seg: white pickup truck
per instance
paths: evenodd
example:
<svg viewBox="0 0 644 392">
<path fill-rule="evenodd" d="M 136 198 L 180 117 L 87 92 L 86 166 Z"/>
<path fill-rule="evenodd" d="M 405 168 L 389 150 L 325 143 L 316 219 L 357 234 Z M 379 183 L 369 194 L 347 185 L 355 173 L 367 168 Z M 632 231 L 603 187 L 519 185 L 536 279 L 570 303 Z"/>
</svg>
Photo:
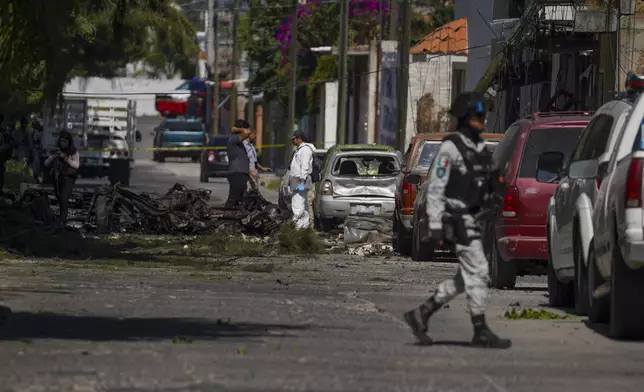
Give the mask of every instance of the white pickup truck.
<svg viewBox="0 0 644 392">
<path fill-rule="evenodd" d="M 632 74 L 626 87 L 634 99 L 624 126 L 619 133 L 616 143 L 612 151 L 608 151 L 610 158 L 594 204 L 592 217 L 594 233 L 589 249 L 587 269 L 587 277 L 589 301 L 589 316 L 592 322 L 609 321 L 611 334 L 619 338 L 638 338 L 644 336 L 644 233 L 643 226 L 644 113 L 644 94 L 634 95 L 644 91 L 644 79 Z"/>
</svg>

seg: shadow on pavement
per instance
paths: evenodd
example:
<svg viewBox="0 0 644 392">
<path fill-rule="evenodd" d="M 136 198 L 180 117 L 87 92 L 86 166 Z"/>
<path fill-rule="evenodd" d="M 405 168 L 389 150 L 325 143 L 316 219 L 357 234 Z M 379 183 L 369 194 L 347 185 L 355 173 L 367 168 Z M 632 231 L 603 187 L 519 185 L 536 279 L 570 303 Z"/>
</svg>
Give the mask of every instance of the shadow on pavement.
<svg viewBox="0 0 644 392">
<path fill-rule="evenodd" d="M 14 312 L 9 317 L 5 325 L 0 328 L 0 340 L 11 341 L 15 340 L 48 339 L 82 340 L 91 341 L 151 341 L 172 340 L 176 342 L 189 342 L 193 340 L 215 340 L 229 338 L 240 338 L 257 337 L 269 335 L 281 337 L 291 336 L 286 334 L 270 334 L 274 331 L 296 331 L 312 329 L 307 325 L 264 324 L 260 323 L 234 323 L 227 320 L 214 320 L 183 318 L 121 318 L 90 316 L 79 316 L 49 313 Z"/>
</svg>

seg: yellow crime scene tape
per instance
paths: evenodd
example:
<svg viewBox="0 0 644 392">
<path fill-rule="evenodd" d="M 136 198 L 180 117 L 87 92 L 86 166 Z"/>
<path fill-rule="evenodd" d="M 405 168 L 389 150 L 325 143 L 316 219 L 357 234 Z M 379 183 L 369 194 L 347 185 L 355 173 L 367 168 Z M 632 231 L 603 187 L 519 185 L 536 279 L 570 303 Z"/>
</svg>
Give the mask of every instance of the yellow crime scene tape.
<svg viewBox="0 0 644 392">
<path fill-rule="evenodd" d="M 216 150 L 225 150 L 228 148 L 225 146 L 180 146 L 176 147 L 143 147 L 121 148 L 78 148 L 78 151 L 93 151 L 97 152 L 106 151 L 133 151 L 131 150 L 140 151 L 193 151 Z M 258 151 L 264 149 L 285 147 L 285 144 L 273 144 L 271 145 L 263 145 L 256 148 Z"/>
</svg>

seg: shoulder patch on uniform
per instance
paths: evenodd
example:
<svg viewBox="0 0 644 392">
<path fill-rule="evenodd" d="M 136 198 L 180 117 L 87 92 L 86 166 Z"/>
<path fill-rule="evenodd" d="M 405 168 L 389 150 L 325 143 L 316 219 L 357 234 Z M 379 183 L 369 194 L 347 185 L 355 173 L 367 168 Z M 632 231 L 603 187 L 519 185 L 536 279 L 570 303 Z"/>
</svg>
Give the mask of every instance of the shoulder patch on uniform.
<svg viewBox="0 0 644 392">
<path fill-rule="evenodd" d="M 446 168 L 441 166 L 438 166 L 436 172 L 436 176 L 439 178 L 443 178 L 445 176 L 446 172 Z"/>
<path fill-rule="evenodd" d="M 448 157 L 444 155 L 442 155 L 438 157 L 437 167 L 440 168 L 446 168 L 448 167 L 450 162 L 449 161 Z"/>
</svg>

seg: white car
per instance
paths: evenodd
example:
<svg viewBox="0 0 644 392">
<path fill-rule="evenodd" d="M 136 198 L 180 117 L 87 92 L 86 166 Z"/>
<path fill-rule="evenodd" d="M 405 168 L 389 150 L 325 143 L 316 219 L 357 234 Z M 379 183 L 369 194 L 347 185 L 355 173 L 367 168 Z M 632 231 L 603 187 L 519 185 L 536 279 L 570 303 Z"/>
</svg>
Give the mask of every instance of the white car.
<svg viewBox="0 0 644 392">
<path fill-rule="evenodd" d="M 579 314 L 586 314 L 588 307 L 588 299 L 586 279 L 586 268 L 589 245 L 594 234 L 592 219 L 593 207 L 610 158 L 610 153 L 614 148 L 621 130 L 633 104 L 625 100 L 616 100 L 603 105 L 595 114 L 582 134 L 568 164 L 559 171 L 559 184 L 548 206 L 547 234 L 548 252 L 548 280 L 549 302 L 551 306 L 575 307 Z M 548 152 L 541 155 L 554 154 Z"/>
<path fill-rule="evenodd" d="M 640 95 L 634 99 L 632 107 L 625 124 L 619 135 L 615 148 L 611 151 L 606 174 L 601 184 L 593 210 L 593 218 L 594 236 L 589 248 L 587 275 L 589 307 L 589 318 L 594 322 L 609 321 L 611 334 L 616 338 L 644 337 L 644 243 L 642 190 L 643 186 L 644 152 L 644 97 Z M 631 75 L 628 84 L 629 93 L 633 95 L 635 91 L 644 92 L 644 79 Z"/>
</svg>

